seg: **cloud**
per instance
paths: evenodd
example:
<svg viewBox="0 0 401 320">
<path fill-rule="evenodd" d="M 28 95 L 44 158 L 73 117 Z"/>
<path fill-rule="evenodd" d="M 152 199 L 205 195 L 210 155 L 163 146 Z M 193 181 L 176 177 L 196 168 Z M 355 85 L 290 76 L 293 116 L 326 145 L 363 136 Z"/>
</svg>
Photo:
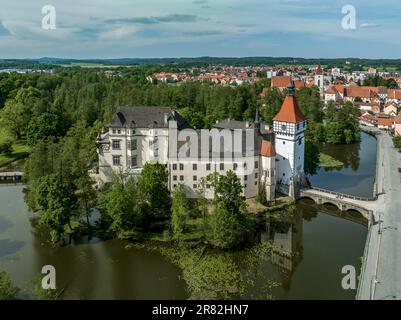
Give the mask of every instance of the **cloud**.
<svg viewBox="0 0 401 320">
<path fill-rule="evenodd" d="M 117 23 L 144 24 L 144 25 L 149 24 L 167 23 L 171 22 L 184 23 L 189 23 L 198 21 L 198 17 L 194 15 L 184 14 L 170 14 L 170 15 L 154 17 L 141 17 L 125 18 L 107 19 L 103 22 L 113 24 Z"/>
<path fill-rule="evenodd" d="M 359 26 L 359 27 L 364 28 L 375 28 L 380 26 L 380 24 L 372 23 L 361 23 Z"/>
<path fill-rule="evenodd" d="M 135 27 L 131 25 L 127 25 L 119 28 L 114 28 L 100 33 L 99 35 L 99 39 L 102 40 L 113 41 L 117 41 L 123 39 L 125 39 L 134 35 L 135 35 L 136 31 L 137 31 L 136 27 Z"/>
<path fill-rule="evenodd" d="M 224 34 L 224 32 L 217 30 L 206 30 L 202 31 L 190 31 L 182 32 L 183 35 L 194 36 L 208 36 L 219 35 Z"/>
<path fill-rule="evenodd" d="M 10 33 L 8 29 L 4 27 L 3 23 L 0 20 L 0 36 L 5 36 L 10 35 Z"/>
</svg>

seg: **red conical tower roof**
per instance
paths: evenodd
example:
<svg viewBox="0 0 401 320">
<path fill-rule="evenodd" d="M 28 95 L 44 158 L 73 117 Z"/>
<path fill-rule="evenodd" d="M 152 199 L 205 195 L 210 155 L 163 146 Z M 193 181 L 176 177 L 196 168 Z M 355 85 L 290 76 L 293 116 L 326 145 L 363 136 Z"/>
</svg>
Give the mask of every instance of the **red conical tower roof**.
<svg viewBox="0 0 401 320">
<path fill-rule="evenodd" d="M 288 93 L 286 97 L 278 114 L 274 117 L 273 121 L 287 122 L 292 123 L 296 123 L 305 121 L 306 119 L 299 106 L 296 99 L 295 94 L 295 90 L 294 85 L 292 81 L 288 87 Z"/>
</svg>

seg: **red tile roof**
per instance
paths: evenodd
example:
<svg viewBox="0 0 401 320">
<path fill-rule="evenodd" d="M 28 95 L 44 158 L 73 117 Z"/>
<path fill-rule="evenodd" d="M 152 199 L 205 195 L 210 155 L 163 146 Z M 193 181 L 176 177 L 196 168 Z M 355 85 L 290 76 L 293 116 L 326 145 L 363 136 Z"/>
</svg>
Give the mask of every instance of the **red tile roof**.
<svg viewBox="0 0 401 320">
<path fill-rule="evenodd" d="M 276 77 L 272 77 L 272 87 L 278 87 L 283 88 L 288 86 L 291 81 L 292 80 L 290 76 L 274 76 Z"/>
<path fill-rule="evenodd" d="M 379 125 L 383 126 L 392 127 L 393 123 L 393 120 L 390 118 L 378 118 L 377 123 Z"/>
<path fill-rule="evenodd" d="M 328 94 L 336 94 L 338 93 L 337 89 L 333 86 L 330 86 L 326 91 L 325 93 Z"/>
<path fill-rule="evenodd" d="M 292 123 L 296 123 L 305 121 L 306 119 L 304 115 L 300 109 L 296 99 L 295 96 L 287 95 L 278 114 L 277 114 L 273 120 L 276 121 L 287 122 Z"/>
<path fill-rule="evenodd" d="M 276 152 L 274 147 L 271 141 L 266 140 L 262 140 L 261 147 L 261 156 L 268 157 L 274 157 L 276 156 Z"/>
<path fill-rule="evenodd" d="M 401 90 L 399 89 L 389 89 L 387 93 L 388 95 L 387 99 L 401 100 Z"/>
<path fill-rule="evenodd" d="M 394 124 L 401 124 L 401 115 L 398 115 L 398 116 L 394 118 Z"/>
<path fill-rule="evenodd" d="M 352 86 L 350 86 L 346 88 L 346 96 L 349 97 L 371 98 L 375 97 L 377 95 L 377 91 L 376 90 L 372 90 L 372 88 L 366 87 Z"/>
</svg>

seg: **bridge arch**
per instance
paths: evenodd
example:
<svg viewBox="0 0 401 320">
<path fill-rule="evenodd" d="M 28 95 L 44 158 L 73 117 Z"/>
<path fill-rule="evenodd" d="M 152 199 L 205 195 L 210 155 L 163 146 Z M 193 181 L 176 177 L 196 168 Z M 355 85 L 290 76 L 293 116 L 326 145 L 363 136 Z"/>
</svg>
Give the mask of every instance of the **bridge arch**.
<svg viewBox="0 0 401 320">
<path fill-rule="evenodd" d="M 342 206 L 334 201 L 330 200 L 323 200 L 322 203 L 323 207 L 324 206 L 326 205 L 335 207 L 336 209 L 342 211 L 341 207 Z"/>
</svg>

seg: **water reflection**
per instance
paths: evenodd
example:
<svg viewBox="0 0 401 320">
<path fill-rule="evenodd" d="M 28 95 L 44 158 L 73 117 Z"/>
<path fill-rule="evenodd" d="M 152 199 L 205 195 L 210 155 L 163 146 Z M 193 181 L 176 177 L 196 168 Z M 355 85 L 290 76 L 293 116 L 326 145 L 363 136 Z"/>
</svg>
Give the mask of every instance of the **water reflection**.
<svg viewBox="0 0 401 320">
<path fill-rule="evenodd" d="M 341 212 L 334 206 L 316 206 L 312 200 L 303 199 L 298 202 L 296 210 L 279 216 L 274 216 L 266 221 L 260 237 L 261 242 L 272 242 L 272 248 L 270 262 L 275 268 L 271 273 L 272 278 L 281 283 L 280 287 L 273 290 L 273 295 L 278 299 L 354 299 L 356 293 L 352 291 L 344 291 L 341 287 L 341 267 L 347 264 L 352 265 L 359 271 L 359 258 L 362 254 L 367 230 L 367 222 L 360 213 L 352 211 L 348 212 Z"/>
<path fill-rule="evenodd" d="M 191 297 L 268 299 L 273 297 L 277 299 L 354 299 L 355 293 L 341 290 L 341 266 L 354 265 L 358 268 L 359 258 L 363 253 L 367 230 L 357 212 L 342 213 L 334 208 L 316 206 L 312 201 L 301 200 L 293 211 L 288 213 L 281 212 L 264 221 L 258 238 L 260 244 L 239 253 L 232 254 L 209 250 L 205 251 L 189 248 L 186 255 L 175 246 L 167 246 L 166 250 L 175 252 L 178 258 L 186 257 L 178 263 L 172 263 L 163 252 L 140 247 L 130 248 L 128 242 L 115 240 L 102 242 L 94 237 L 89 244 L 86 238 L 79 240 L 72 239 L 72 245 L 54 248 L 49 241 L 47 230 L 32 220 L 23 199 L 22 186 L 0 188 L 0 203 L 8 202 L 7 210 L 0 211 L 0 216 L 9 226 L 0 232 L 0 268 L 10 273 L 17 285 L 24 288 L 39 274 L 43 265 L 49 264 L 56 266 L 58 287 L 63 290 L 63 299 L 185 299 Z"/>
<path fill-rule="evenodd" d="M 373 193 L 376 169 L 376 162 L 377 142 L 376 138 L 366 133 L 361 133 L 361 143 L 349 145 L 320 145 L 321 152 L 327 154 L 344 163 L 343 167 L 329 169 L 327 168 L 320 168 L 316 174 L 308 178 L 313 186 L 358 196 L 371 197 Z"/>
<path fill-rule="evenodd" d="M 6 230 L 12 226 L 12 225 L 11 221 L 7 219 L 4 217 L 0 216 L 0 232 L 2 232 Z"/>
</svg>

